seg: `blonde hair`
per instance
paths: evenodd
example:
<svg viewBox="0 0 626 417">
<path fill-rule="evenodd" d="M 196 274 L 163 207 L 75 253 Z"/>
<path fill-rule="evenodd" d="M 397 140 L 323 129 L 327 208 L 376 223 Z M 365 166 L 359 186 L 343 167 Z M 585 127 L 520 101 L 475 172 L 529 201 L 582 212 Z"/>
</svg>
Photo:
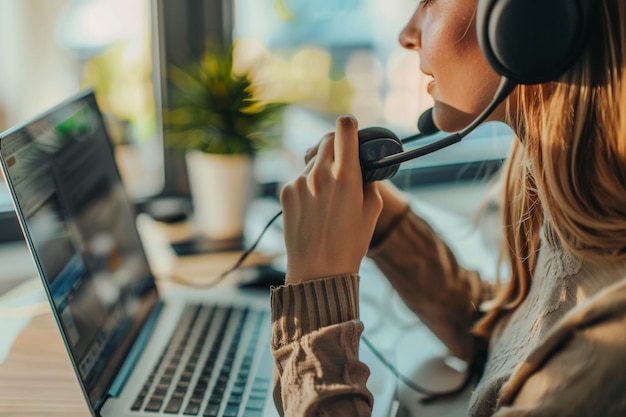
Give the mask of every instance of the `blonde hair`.
<svg viewBox="0 0 626 417">
<path fill-rule="evenodd" d="M 587 43 L 581 57 L 573 67 L 557 81 L 533 86 L 519 86 L 511 100 L 516 100 L 516 106 L 509 105 L 516 113 L 507 112 L 519 137 L 504 168 L 503 221 L 504 233 L 503 258 L 510 264 L 511 278 L 507 287 L 499 293 L 491 308 L 473 330 L 478 335 L 489 336 L 500 317 L 520 306 L 529 291 L 540 245 L 539 233 L 545 217 L 552 225 L 566 249 L 582 259 L 595 262 L 626 257 L 626 3 L 622 0 L 594 0 L 594 13 L 591 20 Z"/>
</svg>

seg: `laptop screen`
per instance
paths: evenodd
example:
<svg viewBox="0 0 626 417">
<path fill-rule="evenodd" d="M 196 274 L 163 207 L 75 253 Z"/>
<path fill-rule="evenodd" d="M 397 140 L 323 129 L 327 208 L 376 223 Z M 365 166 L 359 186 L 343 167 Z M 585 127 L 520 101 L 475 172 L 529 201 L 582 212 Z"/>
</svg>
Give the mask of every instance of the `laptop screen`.
<svg viewBox="0 0 626 417">
<path fill-rule="evenodd" d="M 93 94 L 86 92 L 58 106 L 41 116 L 2 135 L 0 142 L 1 159 L 26 237 L 38 267 L 75 368 L 80 377 L 85 393 L 93 407 L 114 378 L 157 296 L 156 290 L 136 228 L 133 210 L 126 195 L 115 163 L 111 144 Z"/>
</svg>

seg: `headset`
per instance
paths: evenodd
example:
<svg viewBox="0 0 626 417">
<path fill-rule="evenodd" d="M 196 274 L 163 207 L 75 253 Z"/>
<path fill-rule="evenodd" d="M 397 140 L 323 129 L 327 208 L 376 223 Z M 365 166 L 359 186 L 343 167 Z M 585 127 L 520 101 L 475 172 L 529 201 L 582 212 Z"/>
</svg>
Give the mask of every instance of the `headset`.
<svg viewBox="0 0 626 417">
<path fill-rule="evenodd" d="M 390 130 L 380 127 L 372 127 L 359 130 L 359 157 L 364 184 L 393 177 L 397 173 L 400 163 L 420 157 L 444 148 L 460 141 L 482 123 L 519 84 L 537 84 L 555 80 L 574 64 L 582 53 L 586 43 L 591 11 L 592 0 L 477 0 L 476 27 L 480 49 L 490 65 L 502 78 L 491 102 L 480 115 L 464 129 L 424 146 L 404 152 L 402 144 L 439 132 L 432 118 L 432 109 L 427 110 L 420 118 L 418 124 L 419 134 L 401 140 Z"/>
</svg>

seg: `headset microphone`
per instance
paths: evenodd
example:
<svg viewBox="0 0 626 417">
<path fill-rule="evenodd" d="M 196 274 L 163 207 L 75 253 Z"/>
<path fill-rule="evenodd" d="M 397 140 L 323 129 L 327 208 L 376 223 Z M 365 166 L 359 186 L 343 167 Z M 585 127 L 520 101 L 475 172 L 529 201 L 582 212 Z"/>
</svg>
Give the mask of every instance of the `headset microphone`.
<svg viewBox="0 0 626 417">
<path fill-rule="evenodd" d="M 444 148 L 460 141 L 482 123 L 513 90 L 517 84 L 515 81 L 503 76 L 492 101 L 480 115 L 463 130 L 447 136 L 434 142 L 409 151 L 403 152 L 402 144 L 414 140 L 420 139 L 438 131 L 432 119 L 432 109 L 430 109 L 421 116 L 419 126 L 429 131 L 401 140 L 390 130 L 380 127 L 372 127 L 359 130 L 358 134 L 360 146 L 359 155 L 362 174 L 364 184 L 393 177 L 399 169 L 399 164 L 428 154 Z"/>
<path fill-rule="evenodd" d="M 406 144 L 415 141 L 425 138 L 440 132 L 440 129 L 435 125 L 432 114 L 433 109 L 431 108 L 425 110 L 419 118 L 417 125 L 419 133 L 403 139 L 401 141 L 402 144 Z"/>
</svg>

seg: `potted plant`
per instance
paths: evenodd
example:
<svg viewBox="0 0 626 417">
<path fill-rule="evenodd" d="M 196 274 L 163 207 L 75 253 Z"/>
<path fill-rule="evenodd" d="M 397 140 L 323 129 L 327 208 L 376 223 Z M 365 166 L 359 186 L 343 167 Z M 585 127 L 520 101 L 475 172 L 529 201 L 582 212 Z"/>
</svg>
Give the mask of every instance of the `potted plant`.
<svg viewBox="0 0 626 417">
<path fill-rule="evenodd" d="M 172 105 L 164 111 L 165 139 L 169 145 L 185 149 L 187 166 L 194 210 L 194 221 L 198 231 L 210 239 L 215 240 L 237 239 L 242 236 L 246 209 L 253 192 L 252 164 L 254 156 L 260 151 L 276 144 L 282 105 L 278 103 L 264 103 L 256 95 L 252 74 L 255 67 L 251 66 L 243 75 L 233 71 L 233 45 L 223 46 L 209 43 L 200 59 L 184 68 L 172 67 L 170 73 L 170 81 L 172 85 Z"/>
</svg>

